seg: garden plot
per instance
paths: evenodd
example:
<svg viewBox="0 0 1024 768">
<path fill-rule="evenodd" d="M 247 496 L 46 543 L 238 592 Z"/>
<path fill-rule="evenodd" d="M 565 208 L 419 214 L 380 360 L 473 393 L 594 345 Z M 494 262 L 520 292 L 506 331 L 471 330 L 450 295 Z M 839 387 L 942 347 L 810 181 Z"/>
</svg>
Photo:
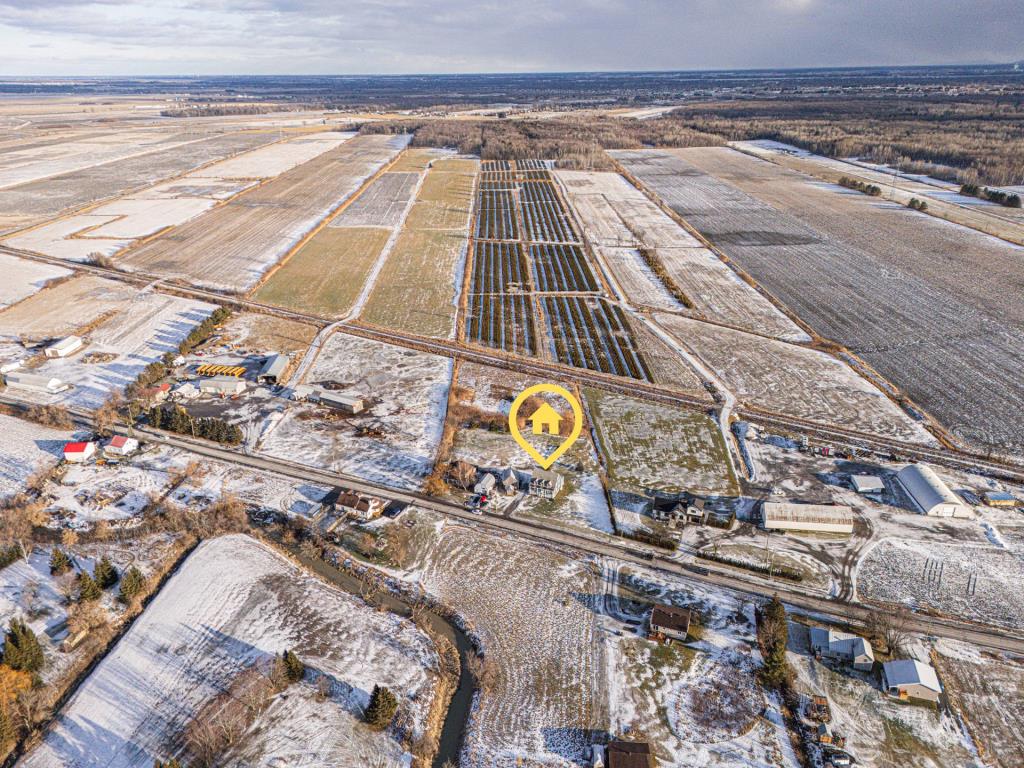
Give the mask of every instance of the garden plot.
<svg viewBox="0 0 1024 768">
<path fill-rule="evenodd" d="M 630 332 L 629 322 L 619 306 L 597 299 L 588 300 L 577 296 L 555 296 L 540 298 L 547 321 L 556 359 L 574 366 L 649 381 L 652 376 Z"/>
<path fill-rule="evenodd" d="M 646 323 L 638 321 L 634 317 L 629 323 L 632 336 L 651 373 L 653 381 L 704 399 L 710 406 L 713 401 L 711 395 L 703 385 L 703 380 L 678 351 L 650 329 Z"/>
<path fill-rule="evenodd" d="M 362 398 L 368 407 L 361 414 L 340 419 L 324 418 L 331 411 L 308 405 L 292 407 L 264 441 L 261 451 L 269 455 L 355 476 L 395 487 L 418 489 L 431 468 L 440 439 L 451 377 L 451 361 L 445 358 L 338 333 L 330 337 L 304 381 L 308 384 L 330 385 L 341 393 Z"/>
<path fill-rule="evenodd" d="M 330 223 L 330 227 L 379 227 L 394 228 L 401 224 L 406 209 L 415 192 L 421 174 L 411 172 L 390 172 L 382 175 L 376 180 L 337 217 Z"/>
<path fill-rule="evenodd" d="M 538 291 L 547 292 L 597 292 L 599 287 L 582 249 L 575 245 L 553 244 L 547 243 L 538 245 L 530 243 L 529 252 L 535 286 Z"/>
<path fill-rule="evenodd" d="M 454 322 L 467 250 L 473 190 L 479 166 L 478 161 L 455 158 L 435 159 L 424 178 L 415 202 L 377 277 L 361 317 L 366 322 L 409 332 L 444 338 L 451 337 L 454 332 Z"/>
<path fill-rule="evenodd" d="M 208 166 L 191 174 L 195 178 L 236 179 L 258 179 L 275 177 L 338 147 L 353 137 L 353 133 L 322 132 L 278 142 Z"/>
<path fill-rule="evenodd" d="M 147 154 L 98 165 L 0 190 L 0 232 L 16 226 L 53 217 L 62 211 L 118 196 L 192 170 L 203 165 L 267 143 L 276 139 L 276 134 L 256 132 L 237 132 L 217 135 L 170 148 L 156 150 Z M 202 180 L 204 186 L 214 180 Z"/>
<path fill-rule="evenodd" d="M 827 695 L 833 718 L 831 725 L 834 732 L 847 737 L 847 749 L 859 764 L 871 766 L 897 766 L 911 768 L 960 768 L 980 765 L 958 719 L 945 708 L 938 710 L 930 707 L 910 705 L 889 698 L 880 690 L 876 676 L 842 668 L 833 669 L 814 659 L 809 652 L 808 628 L 801 624 L 790 623 L 790 639 L 787 658 L 796 675 L 794 686 L 803 698 L 813 695 Z M 928 661 L 926 651 L 918 651 L 922 660 Z"/>
<path fill-rule="evenodd" d="M 904 541 L 888 538 L 872 548 L 861 561 L 858 572 L 858 591 L 861 597 L 871 601 L 908 604 L 954 616 L 1007 627 L 1016 630 L 1024 629 L 1024 598 L 1019 587 L 1024 574 L 1024 564 L 1019 555 L 1000 546 L 986 543 Z"/>
<path fill-rule="evenodd" d="M 505 768 L 521 765 L 585 764 L 593 730 L 605 727 L 606 684 L 597 633 L 595 608 L 600 598 L 600 581 L 588 566 L 548 549 L 438 521 L 437 533 L 420 553 L 420 560 L 410 576 L 459 612 L 481 641 L 486 654 L 498 666 L 493 689 L 477 698 L 467 731 L 459 765 Z"/>
<path fill-rule="evenodd" d="M 0 286 L 0 310 L 18 302 L 34 294 L 47 286 L 52 281 L 69 276 L 73 273 L 67 269 L 27 260 L 5 254 L 0 254 L 0 273 L 4 276 Z"/>
<path fill-rule="evenodd" d="M 558 175 L 583 222 L 585 230 L 631 302 L 675 310 L 678 305 L 636 251 L 639 246 L 649 248 L 671 278 L 694 305 L 694 310 L 712 320 L 756 332 L 795 341 L 808 339 L 807 335 L 768 300 L 745 282 L 720 259 L 618 173 L 560 171 Z M 628 165 L 630 154 L 618 158 Z"/>
<path fill-rule="evenodd" d="M 735 496 L 738 490 L 721 433 L 714 421 L 704 413 L 680 410 L 596 390 L 586 390 L 585 395 L 596 430 L 596 437 L 607 466 L 610 484 L 617 490 L 645 493 L 657 492 L 674 493 L 686 491 L 702 494 Z"/>
<path fill-rule="evenodd" d="M 225 689 L 230 681 L 251 664 L 267 665 L 283 649 L 291 649 L 307 664 L 307 677 L 263 714 L 263 732 L 238 746 L 240 753 L 266 745 L 271 754 L 251 754 L 254 764 L 284 753 L 291 765 L 310 765 L 309 746 L 321 745 L 318 763 L 367 764 L 376 756 L 394 764 L 409 759 L 389 734 L 371 732 L 360 721 L 374 684 L 383 684 L 394 690 L 411 716 L 413 736 L 422 732 L 439 661 L 430 640 L 410 622 L 372 609 L 357 598 L 328 587 L 254 539 L 235 534 L 202 543 L 69 701 L 41 743 L 21 761 L 26 768 L 73 765 L 112 768 L 151 768 L 153 761 L 181 751 L 180 731 L 205 702 Z M 331 696 L 323 703 L 313 703 L 313 679 L 326 674 L 333 684 Z"/>
<path fill-rule="evenodd" d="M 822 423 L 912 442 L 931 444 L 936 441 L 929 433 L 882 393 L 842 362 L 822 352 L 672 315 L 658 314 L 655 319 L 681 343 L 689 348 L 710 366 L 736 396 L 750 406 Z"/>
<path fill-rule="evenodd" d="M 312 159 L 188 222 L 124 255 L 119 262 L 125 269 L 147 271 L 183 278 L 202 285 L 236 291 L 251 288 L 270 267 L 351 195 L 375 172 L 401 150 L 408 138 L 383 136 L 360 136 L 326 151 L 318 144 L 310 144 L 320 150 Z"/>
<path fill-rule="evenodd" d="M 73 437 L 71 431 L 54 429 L 5 415 L 0 414 L 0 434 L 4 435 L 0 447 L 0 501 L 24 491 L 27 480 L 37 471 L 51 469 L 62 459 L 64 444 Z"/>
<path fill-rule="evenodd" d="M 1024 666 L 1019 658 L 983 653 L 965 644 L 942 640 L 937 645 L 937 653 L 931 657 L 937 662 L 937 669 L 950 697 L 986 761 L 999 768 L 1014 768 L 1024 763 L 1024 737 L 1018 724 L 1024 719 Z"/>
<path fill-rule="evenodd" d="M 472 264 L 472 281 L 467 303 L 467 338 L 482 344 L 507 351 L 531 354 L 536 347 L 533 298 L 523 292 L 529 285 L 528 267 L 520 244 L 477 240 L 474 250 Z"/>
<path fill-rule="evenodd" d="M 136 290 L 122 283 L 90 275 L 79 275 L 37 293 L 0 313 L 0 336 L 42 340 L 70 334 L 128 306 L 136 295 Z"/>
<path fill-rule="evenodd" d="M 1019 330 L 1024 314 L 1019 302 L 1005 302 L 1007 287 L 1019 284 L 1020 249 L 957 226 L 857 193 L 842 193 L 809 182 L 807 177 L 726 148 L 637 153 L 619 158 L 731 258 L 820 333 L 846 345 L 963 439 L 1009 453 L 1020 452 L 1024 431 L 1024 393 L 1015 383 L 1013 371 L 1024 369 L 1024 337 Z"/>
<path fill-rule="evenodd" d="M 179 345 L 191 331 L 214 311 L 214 305 L 157 293 L 138 293 L 132 303 L 89 333 L 87 349 L 71 357 L 47 360 L 38 370 L 42 374 L 53 376 L 73 386 L 72 390 L 56 395 L 43 395 L 47 402 L 58 402 L 78 408 L 93 409 L 103 404 L 113 392 L 119 392 L 136 379 L 146 366 L 161 359 L 168 352 L 176 353 Z M 108 360 L 93 362 L 94 356 L 112 357 Z"/>
</svg>

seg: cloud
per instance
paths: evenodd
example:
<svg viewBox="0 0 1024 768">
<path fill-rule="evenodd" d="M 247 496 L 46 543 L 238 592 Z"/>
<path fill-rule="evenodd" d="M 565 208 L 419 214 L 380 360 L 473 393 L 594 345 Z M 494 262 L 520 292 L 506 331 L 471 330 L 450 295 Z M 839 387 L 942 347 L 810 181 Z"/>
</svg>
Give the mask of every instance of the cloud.
<svg viewBox="0 0 1024 768">
<path fill-rule="evenodd" d="M 817 0 L 633 0 L 488 1 L 338 0 L 33 0 L 0 0 L 0 49 L 4 49 L 6 74 L 268 74 L 692 69 L 948 63 L 1021 59 L 1020 26 L 1007 21 L 1019 17 L 1018 0 L 965 3 L 960 0 L 911 0 L 904 2 Z"/>
</svg>

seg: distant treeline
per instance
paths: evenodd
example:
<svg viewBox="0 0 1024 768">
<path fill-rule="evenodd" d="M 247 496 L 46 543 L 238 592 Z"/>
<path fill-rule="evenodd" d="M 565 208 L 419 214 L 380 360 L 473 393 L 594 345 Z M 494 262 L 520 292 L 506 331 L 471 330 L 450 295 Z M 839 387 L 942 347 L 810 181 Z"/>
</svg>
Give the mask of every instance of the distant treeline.
<svg viewBox="0 0 1024 768">
<path fill-rule="evenodd" d="M 164 117 L 179 118 L 206 117 L 242 115 L 258 115 L 276 112 L 297 111 L 307 108 L 301 105 L 284 105 L 273 103 L 265 104 L 231 104 L 209 105 L 194 105 L 162 110 L 160 114 Z"/>
<path fill-rule="evenodd" d="M 397 133 L 414 132 L 413 146 L 452 147 L 463 153 L 479 155 L 482 159 L 509 160 L 536 157 L 555 160 L 559 167 L 574 169 L 608 169 L 613 166 L 603 149 L 637 149 L 646 146 L 664 146 L 679 147 L 719 145 L 725 143 L 721 137 L 685 127 L 675 120 L 655 119 L 642 121 L 631 118 L 618 118 L 607 116 L 582 115 L 549 120 L 531 119 L 465 120 L 447 119 L 426 121 L 410 120 L 372 122 L 364 124 L 360 130 L 364 133 Z"/>
</svg>

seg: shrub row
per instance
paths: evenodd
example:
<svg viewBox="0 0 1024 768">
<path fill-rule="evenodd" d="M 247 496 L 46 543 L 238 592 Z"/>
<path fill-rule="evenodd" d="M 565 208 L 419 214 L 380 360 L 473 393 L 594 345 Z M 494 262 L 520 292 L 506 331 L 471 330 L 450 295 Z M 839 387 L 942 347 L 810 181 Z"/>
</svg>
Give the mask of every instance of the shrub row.
<svg viewBox="0 0 1024 768">
<path fill-rule="evenodd" d="M 776 576 L 800 583 L 803 579 L 803 574 L 798 570 L 783 566 L 774 566 L 770 567 L 751 563 L 745 561 L 711 552 L 700 551 L 696 553 L 699 558 L 732 566 L 769 576 Z"/>
<path fill-rule="evenodd" d="M 870 196 L 876 197 L 881 195 L 882 191 L 880 187 L 876 185 L 863 182 L 843 175 L 838 181 L 841 186 L 859 191 Z"/>
</svg>

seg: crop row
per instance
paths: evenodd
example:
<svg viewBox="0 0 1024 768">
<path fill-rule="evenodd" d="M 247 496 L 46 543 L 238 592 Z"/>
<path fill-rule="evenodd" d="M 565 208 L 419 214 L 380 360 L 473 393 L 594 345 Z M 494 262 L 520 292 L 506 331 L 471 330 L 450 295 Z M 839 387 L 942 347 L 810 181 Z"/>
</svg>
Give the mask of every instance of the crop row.
<svg viewBox="0 0 1024 768">
<path fill-rule="evenodd" d="M 553 166 L 553 162 L 548 160 L 534 159 L 524 159 L 516 161 L 516 166 L 517 170 L 524 171 L 538 170 L 539 171 L 549 171 Z"/>
<path fill-rule="evenodd" d="M 520 244 L 477 242 L 474 251 L 472 290 L 469 297 L 468 336 L 479 343 L 512 352 L 532 352 L 535 346 L 532 320 L 533 306 L 531 297 L 516 290 L 527 281 L 527 269 Z"/>
<path fill-rule="evenodd" d="M 628 329 L 627 322 L 620 308 L 602 300 L 560 296 L 542 298 L 555 353 L 559 360 L 577 367 L 643 380 L 652 380 L 650 373 Z"/>
<path fill-rule="evenodd" d="M 481 171 L 485 173 L 499 171 L 508 171 L 512 170 L 512 164 L 507 160 L 483 160 L 481 163 Z"/>
<path fill-rule="evenodd" d="M 558 202 L 545 201 L 537 203 L 523 203 L 522 207 L 524 222 L 527 232 L 527 238 L 534 242 L 579 242 L 565 213 Z"/>
<path fill-rule="evenodd" d="M 530 259 L 532 263 L 536 290 L 561 292 L 572 291 L 599 291 L 597 282 L 583 252 L 578 246 L 557 244 L 529 245 Z"/>
<path fill-rule="evenodd" d="M 475 233 L 477 238 L 503 240 L 511 240 L 518 239 L 518 227 L 516 222 L 514 197 L 511 191 L 507 190 L 499 191 L 479 191 L 478 200 L 477 219 Z"/>
</svg>

